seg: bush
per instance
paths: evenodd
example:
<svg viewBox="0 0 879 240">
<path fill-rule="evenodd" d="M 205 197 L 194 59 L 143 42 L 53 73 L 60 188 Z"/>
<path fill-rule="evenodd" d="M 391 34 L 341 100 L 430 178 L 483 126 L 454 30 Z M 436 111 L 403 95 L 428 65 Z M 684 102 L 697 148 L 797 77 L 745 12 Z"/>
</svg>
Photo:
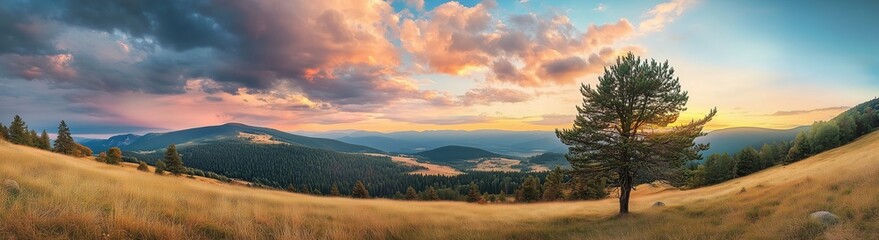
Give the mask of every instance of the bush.
<svg viewBox="0 0 879 240">
<path fill-rule="evenodd" d="M 137 170 L 147 172 L 149 171 L 148 166 L 145 162 L 141 161 L 138 164 Z"/>
</svg>

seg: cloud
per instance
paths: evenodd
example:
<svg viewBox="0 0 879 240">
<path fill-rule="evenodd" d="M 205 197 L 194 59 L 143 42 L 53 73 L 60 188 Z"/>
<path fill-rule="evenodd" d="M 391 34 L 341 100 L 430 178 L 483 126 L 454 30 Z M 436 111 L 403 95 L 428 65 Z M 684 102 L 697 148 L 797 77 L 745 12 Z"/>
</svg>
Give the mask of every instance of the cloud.
<svg viewBox="0 0 879 240">
<path fill-rule="evenodd" d="M 602 25 L 591 25 L 584 31 L 577 30 L 567 16 L 554 13 L 543 16 L 532 14 L 511 15 L 507 20 L 493 16 L 489 5 L 482 3 L 468 8 L 456 2 L 448 2 L 415 19 L 404 19 L 400 31 L 400 40 L 405 50 L 414 57 L 416 63 L 427 68 L 427 72 L 436 72 L 455 75 L 462 75 L 478 69 L 491 70 L 490 80 L 508 83 L 526 87 L 540 87 L 555 84 L 573 84 L 576 78 L 592 73 L 599 73 L 603 66 L 603 61 L 586 61 L 591 57 L 608 58 L 607 53 L 616 53 L 612 48 L 634 32 L 634 28 L 628 20 L 622 19 L 616 22 Z"/>
<path fill-rule="evenodd" d="M 415 9 L 419 11 L 423 11 L 424 9 L 424 0 L 405 0 L 406 5 Z"/>
<path fill-rule="evenodd" d="M 470 90 L 460 97 L 464 105 L 475 105 L 473 104 L 487 105 L 495 102 L 508 103 L 515 103 L 528 101 L 534 98 L 531 95 L 522 91 L 511 89 L 487 88 L 478 88 Z"/>
<path fill-rule="evenodd" d="M 387 115 L 380 118 L 396 121 L 420 124 L 443 125 L 454 125 L 467 124 L 484 123 L 492 121 L 492 118 L 484 115 L 459 115 L 451 116 L 429 117 L 417 117 L 398 115 Z"/>
<path fill-rule="evenodd" d="M 685 10 L 693 5 L 696 0 L 672 0 L 669 2 L 659 4 L 647 12 L 645 19 L 640 22 L 639 27 L 639 31 L 644 32 L 654 32 L 662 30 L 666 24 L 673 22 L 678 17 L 682 15 Z"/>
<path fill-rule="evenodd" d="M 776 112 L 768 115 L 769 116 L 790 116 L 801 115 L 818 112 L 830 111 L 839 112 L 848 110 L 851 107 L 844 106 L 841 106 L 837 107 L 831 107 L 814 109 L 806 110 L 781 111 Z"/>
<path fill-rule="evenodd" d="M 548 114 L 546 115 L 542 115 L 540 120 L 528 121 L 528 123 L 538 125 L 553 125 L 572 124 L 575 118 L 575 115 L 552 114 Z"/>
<path fill-rule="evenodd" d="M 602 12 L 606 10 L 606 8 L 605 4 L 601 3 L 599 3 L 593 10 L 593 11 Z"/>
</svg>

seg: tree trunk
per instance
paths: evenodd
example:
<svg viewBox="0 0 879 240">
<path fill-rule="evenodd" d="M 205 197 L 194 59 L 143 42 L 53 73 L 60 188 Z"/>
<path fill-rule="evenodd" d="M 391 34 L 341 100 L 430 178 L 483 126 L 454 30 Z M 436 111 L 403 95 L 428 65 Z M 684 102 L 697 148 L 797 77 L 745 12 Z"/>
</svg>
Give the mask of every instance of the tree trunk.
<svg viewBox="0 0 879 240">
<path fill-rule="evenodd" d="M 632 187 L 632 176 L 624 176 L 621 181 L 620 190 L 619 205 L 620 209 L 619 211 L 619 215 L 624 215 L 629 213 L 629 203 L 630 195 Z"/>
</svg>

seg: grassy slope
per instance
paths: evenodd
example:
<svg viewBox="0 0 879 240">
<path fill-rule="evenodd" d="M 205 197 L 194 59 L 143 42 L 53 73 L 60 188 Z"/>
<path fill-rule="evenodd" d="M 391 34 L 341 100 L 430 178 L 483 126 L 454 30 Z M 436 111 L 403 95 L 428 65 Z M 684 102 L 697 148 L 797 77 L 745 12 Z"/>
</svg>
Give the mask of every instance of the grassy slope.
<svg viewBox="0 0 879 240">
<path fill-rule="evenodd" d="M 48 238 L 135 238 L 192 239 L 235 238 L 249 239 L 256 238 L 306 239 L 315 238 L 350 239 L 374 238 L 419 239 L 451 238 L 460 239 L 572 239 L 810 239 L 816 237 L 832 239 L 879 239 L 879 153 L 879 133 L 873 133 L 856 142 L 791 165 L 775 167 L 749 176 L 714 186 L 684 191 L 643 186 L 635 191 L 632 204 L 634 213 L 622 218 L 613 218 L 616 207 L 615 199 L 581 202 L 479 205 L 456 202 L 409 202 L 316 197 L 185 179 L 135 171 L 133 167 L 110 166 L 85 159 L 78 159 L 0 142 L 0 177 L 17 180 L 24 191 L 16 197 L 0 190 L 0 238 L 17 237 L 21 239 Z M 843 223 L 827 229 L 808 223 L 807 214 L 820 210 L 828 210 L 842 217 Z M 649 208 L 654 201 L 664 201 L 669 206 L 662 208 Z"/>
</svg>

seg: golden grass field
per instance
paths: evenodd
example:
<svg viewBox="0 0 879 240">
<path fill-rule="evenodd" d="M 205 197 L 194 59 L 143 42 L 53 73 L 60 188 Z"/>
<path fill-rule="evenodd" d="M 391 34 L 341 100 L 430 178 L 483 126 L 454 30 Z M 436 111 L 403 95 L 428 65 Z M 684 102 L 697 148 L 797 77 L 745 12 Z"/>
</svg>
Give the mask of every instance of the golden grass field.
<svg viewBox="0 0 879 240">
<path fill-rule="evenodd" d="M 73 158 L 0 141 L 0 179 L 13 179 L 21 185 L 22 193 L 15 195 L 0 190 L 0 239 L 506 239 L 879 239 L 879 142 L 879 133 L 872 133 L 853 143 L 788 166 L 780 166 L 714 186 L 684 191 L 659 187 L 641 186 L 633 193 L 631 215 L 616 217 L 617 199 L 594 201 L 524 204 L 471 204 L 460 202 L 410 202 L 378 199 L 366 200 L 309 196 L 219 183 L 203 179 L 196 180 L 136 171 L 132 165 L 112 166 L 84 158 Z M 842 218 L 842 223 L 826 228 L 809 221 L 808 213 L 826 209 Z M 658 208 L 649 207 L 657 200 L 668 205 Z"/>
</svg>

